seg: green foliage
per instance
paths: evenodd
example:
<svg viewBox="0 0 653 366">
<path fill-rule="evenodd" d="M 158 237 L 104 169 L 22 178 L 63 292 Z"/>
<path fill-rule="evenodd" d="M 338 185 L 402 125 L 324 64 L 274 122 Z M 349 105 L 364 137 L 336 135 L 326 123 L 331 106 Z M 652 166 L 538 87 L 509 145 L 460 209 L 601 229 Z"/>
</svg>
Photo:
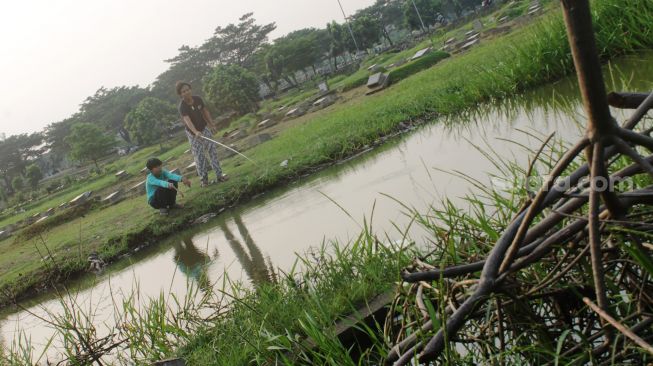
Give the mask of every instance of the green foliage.
<svg viewBox="0 0 653 366">
<path fill-rule="evenodd" d="M 34 190 L 38 187 L 38 184 L 43 177 L 43 174 L 39 166 L 35 164 L 33 164 L 27 167 L 25 177 L 31 188 Z"/>
<path fill-rule="evenodd" d="M 140 88 L 136 86 L 132 87 L 121 86 L 112 89 L 100 88 L 94 95 L 87 98 L 80 107 L 80 112 L 74 118 L 76 122 L 91 122 L 98 125 L 106 132 L 112 134 L 118 133 L 127 143 L 131 142 L 129 136 L 124 128 L 123 123 L 127 114 L 148 94 L 148 90 Z"/>
<path fill-rule="evenodd" d="M 0 178 L 3 179 L 5 188 L 7 188 L 11 195 L 13 186 L 11 183 L 12 178 L 24 174 L 26 168 L 32 160 L 39 157 L 42 151 L 39 147 L 42 143 L 43 138 L 39 133 L 29 134 L 14 135 L 0 141 Z"/>
<path fill-rule="evenodd" d="M 146 97 L 133 109 L 127 115 L 124 122 L 125 128 L 129 133 L 132 138 L 136 140 L 139 145 L 150 145 L 161 141 L 165 136 L 166 128 L 170 126 L 177 118 L 175 107 L 172 104 L 160 99 L 152 97 Z"/>
<path fill-rule="evenodd" d="M 441 51 L 435 51 L 427 54 L 416 60 L 400 66 L 390 71 L 389 76 L 391 84 L 431 67 L 440 61 L 450 56 L 448 53 Z"/>
<path fill-rule="evenodd" d="M 22 190 L 24 187 L 24 179 L 20 176 L 16 176 L 12 179 L 11 184 L 12 188 L 16 191 L 22 191 Z"/>
<path fill-rule="evenodd" d="M 351 23 L 352 30 L 355 36 L 361 50 L 373 48 L 374 44 L 378 42 L 382 35 L 381 30 L 382 30 L 380 21 L 370 15 L 361 15 L 355 18 Z"/>
<path fill-rule="evenodd" d="M 442 12 L 443 0 L 409 0 L 404 2 L 403 10 L 406 23 L 411 29 L 422 29 L 422 21 L 426 27 L 433 25 L 437 22 L 438 16 Z M 415 8 L 419 11 L 419 16 L 418 13 Z M 421 21 L 419 20 L 421 15 Z"/>
<path fill-rule="evenodd" d="M 233 110 L 241 114 L 245 114 L 251 112 L 255 112 L 258 106 L 259 96 L 259 84 L 256 78 L 252 73 L 241 67 L 236 65 L 218 65 L 207 78 L 205 83 L 204 90 L 210 102 L 223 112 Z"/>
<path fill-rule="evenodd" d="M 66 139 L 66 143 L 71 147 L 70 154 L 71 158 L 80 162 L 91 161 L 98 167 L 98 160 L 108 154 L 115 143 L 114 139 L 104 134 L 102 130 L 96 125 L 88 123 L 78 123 L 72 126 L 70 135 Z"/>
</svg>

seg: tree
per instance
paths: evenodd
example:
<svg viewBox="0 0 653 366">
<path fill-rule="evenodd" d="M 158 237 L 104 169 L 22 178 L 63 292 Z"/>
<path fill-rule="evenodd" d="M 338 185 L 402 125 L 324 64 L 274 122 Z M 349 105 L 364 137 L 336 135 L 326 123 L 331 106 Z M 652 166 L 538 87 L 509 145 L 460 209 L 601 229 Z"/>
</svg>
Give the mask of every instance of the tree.
<svg viewBox="0 0 653 366">
<path fill-rule="evenodd" d="M 123 124 L 125 118 L 128 112 L 134 108 L 140 101 L 148 95 L 148 91 L 137 86 L 130 87 L 122 86 L 111 89 L 101 88 L 93 95 L 87 98 L 80 107 L 80 111 L 77 120 L 91 122 L 97 124 L 102 127 L 105 131 L 119 134 L 127 143 L 131 143 L 128 132 L 124 129 Z"/>
<path fill-rule="evenodd" d="M 11 182 L 11 185 L 14 191 L 21 191 L 24 187 L 24 182 L 23 178 L 19 175 L 14 177 Z"/>
<path fill-rule="evenodd" d="M 225 27 L 217 27 L 212 37 L 200 47 L 204 59 L 209 60 L 211 66 L 215 66 L 218 64 L 234 64 L 244 67 L 248 67 L 251 60 L 251 56 L 268 42 L 268 36 L 272 31 L 276 29 L 276 24 L 272 23 L 261 25 L 255 23 L 256 21 L 253 17 L 253 13 L 247 13 L 240 18 L 238 24 L 230 24 Z"/>
<path fill-rule="evenodd" d="M 321 31 L 313 28 L 307 28 L 292 32 L 275 40 L 274 44 L 269 51 L 274 51 L 274 60 L 281 63 L 282 72 L 293 74 L 298 71 L 305 71 L 310 66 L 316 74 L 315 64 L 321 62 L 325 57 L 328 52 L 328 36 L 325 31 Z"/>
<path fill-rule="evenodd" d="M 38 184 L 43 177 L 43 174 L 39 166 L 35 164 L 33 164 L 27 167 L 25 177 L 28 183 L 33 190 L 35 190 L 38 186 Z"/>
<path fill-rule="evenodd" d="M 202 79 L 211 71 L 210 62 L 198 48 L 192 48 L 188 46 L 183 46 L 179 49 L 179 53 L 176 57 L 164 61 L 171 64 L 170 68 L 158 76 L 152 86 L 152 96 L 172 102 L 177 102 L 179 98 L 175 90 L 175 82 L 182 80 L 191 83 L 196 90 L 202 90 Z"/>
<path fill-rule="evenodd" d="M 125 128 L 129 133 L 131 137 L 137 141 L 139 145 L 150 145 L 162 141 L 166 134 L 166 130 L 177 118 L 176 110 L 174 105 L 160 99 L 152 97 L 146 97 L 131 111 L 127 115 L 124 122 Z"/>
<path fill-rule="evenodd" d="M 368 16 L 377 21 L 382 35 L 392 47 L 393 41 L 390 36 L 389 31 L 389 27 L 401 27 L 404 23 L 404 15 L 402 5 L 403 7 L 404 0 L 376 0 L 375 4 L 360 10 L 355 15 L 355 17 L 362 15 Z"/>
<path fill-rule="evenodd" d="M 46 146 L 52 157 L 52 161 L 54 168 L 58 167 L 61 162 L 70 151 L 70 147 L 65 140 L 70 133 L 71 126 L 78 121 L 78 114 L 61 121 L 52 123 L 47 126 L 44 131 L 44 139 Z"/>
<path fill-rule="evenodd" d="M 334 21 L 330 22 L 332 23 L 328 23 L 326 28 L 328 33 L 330 37 L 330 55 L 333 59 L 333 64 L 334 70 L 337 70 L 337 57 L 343 55 L 347 51 L 355 51 L 355 46 L 348 31 L 345 26 L 341 25 Z"/>
<path fill-rule="evenodd" d="M 422 27 L 420 20 L 420 16 L 426 27 L 433 25 L 437 22 L 443 10 L 443 0 L 411 0 L 404 3 L 404 14 L 407 25 L 412 29 L 421 29 Z M 419 17 L 415 8 L 416 6 L 419 12 Z"/>
<path fill-rule="evenodd" d="M 72 126 L 70 135 L 65 139 L 70 148 L 70 154 L 71 158 L 80 162 L 92 161 L 99 170 L 98 160 L 108 154 L 111 148 L 115 145 L 115 141 L 112 137 L 105 135 L 97 125 L 88 123 L 77 123 Z"/>
<path fill-rule="evenodd" d="M 211 103 L 222 112 L 233 110 L 241 114 L 244 114 L 255 111 L 258 107 L 259 93 L 259 84 L 256 78 L 252 73 L 241 67 L 236 65 L 217 65 L 207 79 L 204 88 L 204 90 Z"/>
<path fill-rule="evenodd" d="M 360 47 L 363 49 L 367 49 L 371 48 L 378 42 L 382 35 L 381 28 L 382 30 L 381 24 L 379 20 L 369 15 L 360 15 L 351 22 L 352 29 L 356 37 Z"/>
<path fill-rule="evenodd" d="M 4 181 L 5 186 L 9 193 L 13 193 L 13 186 L 11 183 L 12 178 L 25 173 L 25 169 L 29 164 L 32 161 L 42 154 L 43 150 L 42 143 L 43 137 L 40 133 L 29 134 L 13 135 L 0 142 L 0 176 Z"/>
</svg>

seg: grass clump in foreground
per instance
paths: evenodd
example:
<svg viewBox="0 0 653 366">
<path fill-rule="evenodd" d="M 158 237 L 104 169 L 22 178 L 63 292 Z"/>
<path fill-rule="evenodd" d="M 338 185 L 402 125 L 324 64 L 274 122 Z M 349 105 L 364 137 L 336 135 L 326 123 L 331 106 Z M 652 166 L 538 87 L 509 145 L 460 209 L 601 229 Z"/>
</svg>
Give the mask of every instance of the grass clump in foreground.
<svg viewBox="0 0 653 366">
<path fill-rule="evenodd" d="M 561 16 L 557 11 L 520 31 L 481 45 L 463 54 L 451 58 L 401 81 L 380 93 L 353 101 L 280 133 L 278 137 L 247 152 L 259 164 L 241 163 L 237 157 L 224 161 L 225 169 L 232 177 L 230 181 L 200 193 L 195 188 L 186 194 L 190 208 L 168 219 L 158 218 L 147 206 L 141 197 L 124 201 L 112 207 L 87 213 L 83 232 L 78 225 L 65 224 L 54 228 L 44 235 L 50 249 L 61 262 L 71 263 L 64 273 L 53 273 L 45 268 L 32 242 L 15 243 L 10 239 L 0 242 L 0 248 L 6 253 L 0 260 L 0 268 L 6 269 L 0 276 L 0 288 L 6 293 L 22 294 L 37 284 L 54 279 L 64 280 L 71 273 L 78 273 L 85 269 L 84 257 L 95 249 L 106 260 L 110 260 L 134 247 L 179 231 L 199 215 L 225 207 L 294 179 L 324 164 L 336 161 L 360 150 L 380 137 L 392 133 L 404 121 L 459 113 L 485 102 L 497 101 L 529 88 L 560 78 L 574 70 Z M 652 49 L 653 2 L 645 0 L 624 1 L 614 0 L 592 1 L 598 47 L 604 60 L 641 49 Z M 290 160 L 286 168 L 278 166 L 283 160 Z M 77 254 L 82 245 L 84 254 Z"/>
<path fill-rule="evenodd" d="M 289 273 L 274 274 L 250 287 L 224 278 L 210 287 L 197 287 L 193 282 L 184 298 L 179 298 L 172 294 L 149 299 L 141 299 L 137 289 L 124 299 L 114 298 L 115 318 L 119 325 L 105 329 L 97 324 L 90 309 L 80 307 L 72 294 L 59 299 L 65 310 L 63 314 L 47 314 L 57 332 L 49 346 L 64 345 L 58 350 L 71 365 L 110 363 L 148 365 L 154 361 L 182 354 L 188 365 L 211 365 L 280 364 L 310 363 L 306 339 L 316 330 L 329 339 L 333 339 L 333 324 L 344 314 L 352 313 L 378 294 L 392 290 L 399 279 L 399 270 L 408 264 L 416 252 L 405 237 L 400 244 L 383 244 L 366 229 L 358 238 L 349 244 L 327 243 L 299 258 Z M 32 346 L 27 336 L 23 336 L 0 354 L 0 364 L 10 366 L 26 366 L 38 363 L 40 357 L 32 354 Z M 279 346 L 286 342 L 292 343 L 287 350 Z M 313 350 L 325 350 L 319 342 Z M 283 361 L 292 356 L 293 361 Z"/>
</svg>

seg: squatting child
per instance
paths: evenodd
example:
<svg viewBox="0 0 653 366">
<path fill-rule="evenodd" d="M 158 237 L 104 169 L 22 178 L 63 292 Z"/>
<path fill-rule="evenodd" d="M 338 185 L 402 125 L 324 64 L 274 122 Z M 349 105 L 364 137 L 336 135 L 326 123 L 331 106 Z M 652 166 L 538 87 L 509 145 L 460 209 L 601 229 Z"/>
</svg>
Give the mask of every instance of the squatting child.
<svg viewBox="0 0 653 366">
<path fill-rule="evenodd" d="M 186 178 L 172 173 L 162 168 L 163 162 L 157 158 L 152 158 L 147 161 L 146 166 L 149 171 L 146 181 L 146 188 L 148 204 L 159 211 L 160 215 L 167 215 L 170 209 L 179 209 L 184 207 L 180 204 L 176 203 L 176 199 L 178 191 L 178 182 L 181 182 L 190 188 L 191 182 Z"/>
</svg>

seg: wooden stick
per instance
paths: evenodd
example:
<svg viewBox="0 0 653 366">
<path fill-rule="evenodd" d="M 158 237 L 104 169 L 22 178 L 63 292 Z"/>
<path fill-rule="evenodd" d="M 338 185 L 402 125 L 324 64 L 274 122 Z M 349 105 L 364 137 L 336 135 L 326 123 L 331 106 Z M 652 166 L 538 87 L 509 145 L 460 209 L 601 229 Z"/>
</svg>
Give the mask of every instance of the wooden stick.
<svg viewBox="0 0 653 366">
<path fill-rule="evenodd" d="M 607 95 L 607 99 L 610 106 L 617 108 L 624 109 L 637 109 L 648 96 L 648 93 L 642 93 L 620 92 L 612 92 Z"/>
<path fill-rule="evenodd" d="M 653 355 L 653 347 L 629 329 L 615 319 L 600 308 L 595 304 L 588 298 L 584 296 L 583 300 L 585 304 L 586 304 L 603 319 L 615 328 L 625 336 L 652 355 Z"/>
</svg>

